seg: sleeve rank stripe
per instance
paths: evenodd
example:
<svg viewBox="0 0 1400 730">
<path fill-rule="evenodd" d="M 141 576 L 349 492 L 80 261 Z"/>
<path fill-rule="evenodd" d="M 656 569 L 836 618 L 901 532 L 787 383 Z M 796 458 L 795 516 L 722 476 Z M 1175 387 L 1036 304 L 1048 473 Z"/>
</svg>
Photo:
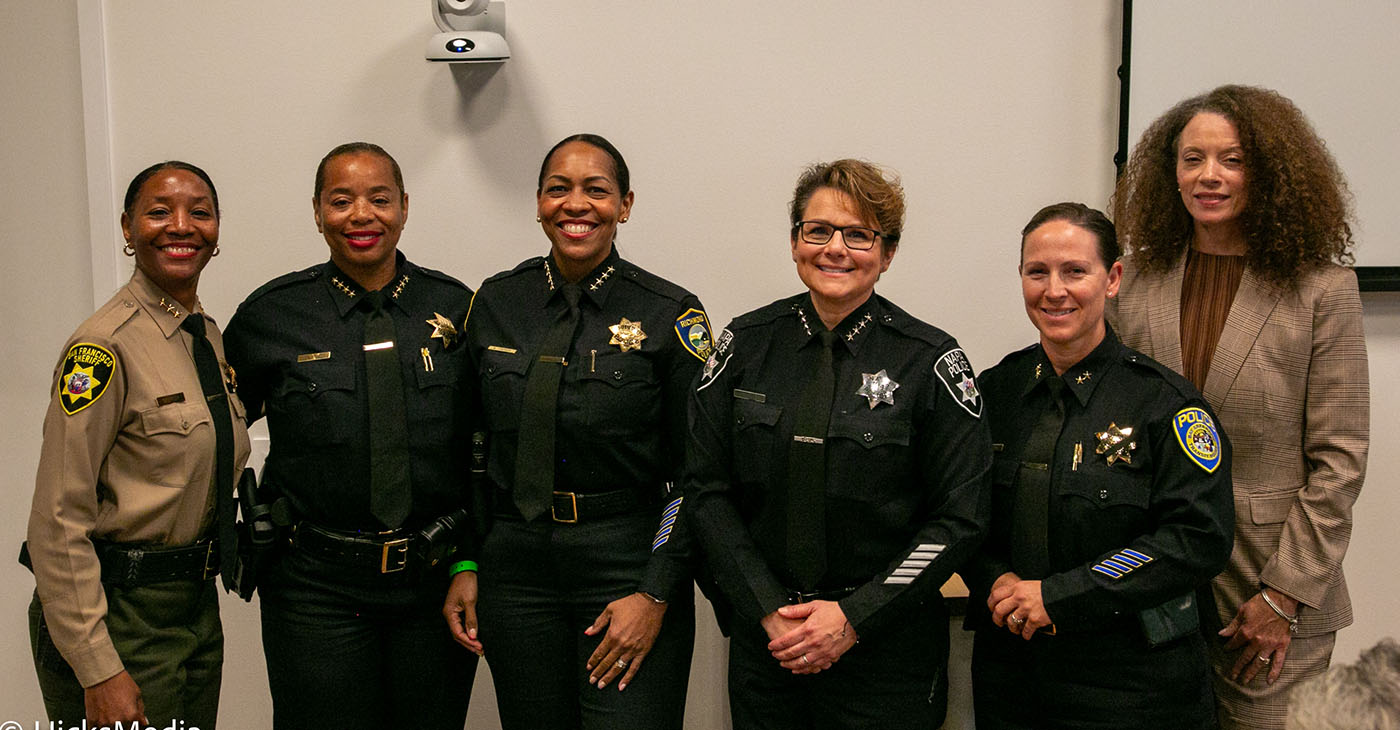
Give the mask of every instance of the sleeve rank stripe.
<svg viewBox="0 0 1400 730">
<path fill-rule="evenodd" d="M 1126 573 L 1134 570 L 1135 566 L 1119 560 L 1115 558 L 1108 558 L 1102 561 L 1101 563 L 1120 570 Z"/>
<path fill-rule="evenodd" d="M 1124 548 L 1121 552 L 1131 557 L 1137 558 L 1145 563 L 1154 561 L 1153 558 L 1135 550 Z"/>
<path fill-rule="evenodd" d="M 1091 569 L 1106 575 L 1115 580 L 1121 578 L 1123 574 L 1102 565 L 1094 565 Z"/>
<path fill-rule="evenodd" d="M 904 585 L 912 583 L 914 579 L 913 577 L 899 576 L 892 575 L 883 582 L 887 585 L 896 584 Z"/>
<path fill-rule="evenodd" d="M 1146 563 L 1128 555 L 1128 554 L 1121 552 L 1114 555 L 1113 559 L 1126 563 L 1134 567 L 1139 567 Z"/>
<path fill-rule="evenodd" d="M 917 576 L 923 572 L 922 569 L 901 567 L 895 569 L 892 573 L 892 575 L 907 576 Z"/>
</svg>

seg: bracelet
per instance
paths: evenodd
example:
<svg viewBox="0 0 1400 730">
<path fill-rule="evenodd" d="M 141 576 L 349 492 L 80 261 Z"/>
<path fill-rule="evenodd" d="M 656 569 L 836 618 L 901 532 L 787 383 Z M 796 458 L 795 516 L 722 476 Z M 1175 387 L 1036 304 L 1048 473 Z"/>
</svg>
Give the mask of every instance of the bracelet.
<svg viewBox="0 0 1400 730">
<path fill-rule="evenodd" d="M 1288 616 L 1269 596 L 1267 592 L 1267 587 L 1261 587 L 1260 594 L 1267 605 L 1271 609 L 1281 618 L 1289 623 L 1289 631 L 1291 635 L 1296 634 L 1298 629 L 1298 615 Z"/>
<path fill-rule="evenodd" d="M 478 565 L 475 561 L 469 560 L 461 560 L 451 565 L 448 570 L 449 577 L 455 576 L 459 573 L 467 571 L 478 572 Z"/>
<path fill-rule="evenodd" d="M 665 605 L 668 601 L 648 592 L 643 591 L 642 594 L 649 599 L 654 603 L 660 605 Z"/>
</svg>

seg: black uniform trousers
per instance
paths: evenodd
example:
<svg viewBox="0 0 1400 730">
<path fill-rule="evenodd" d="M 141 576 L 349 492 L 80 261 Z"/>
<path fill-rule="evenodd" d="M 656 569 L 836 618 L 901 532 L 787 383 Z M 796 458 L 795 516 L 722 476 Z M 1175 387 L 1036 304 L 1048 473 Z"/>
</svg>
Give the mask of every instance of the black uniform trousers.
<svg viewBox="0 0 1400 730">
<path fill-rule="evenodd" d="M 584 632 L 611 602 L 636 592 L 646 567 L 657 526 L 655 510 L 646 510 L 571 524 L 553 523 L 547 516 L 528 523 L 516 518 L 496 517 L 482 549 L 478 618 L 504 730 L 648 728 L 682 728 L 695 629 L 693 593 L 684 590 L 668 602 L 661 628 L 650 652 L 624 692 L 618 690 L 621 673 L 601 690 L 589 684 L 586 663 L 606 632 L 587 637 Z M 594 668 L 599 677 L 607 669 Z"/>
<path fill-rule="evenodd" d="M 461 730 L 464 724 L 478 657 L 452 640 L 441 612 L 448 577 L 440 569 L 416 582 L 393 575 L 346 579 L 346 568 L 293 548 L 259 585 L 263 644 L 273 702 L 276 730 L 334 727 L 338 730 L 383 730 L 387 728 L 412 728 L 416 730 Z"/>
<path fill-rule="evenodd" d="M 734 730 L 840 729 L 899 730 L 928 730 L 938 727 L 945 715 L 947 701 L 948 615 L 940 604 L 915 612 L 907 621 L 892 625 L 875 637 L 864 637 L 829 668 L 814 675 L 796 675 L 781 666 L 767 648 L 769 639 L 758 625 L 735 626 L 731 639 L 728 682 Z"/>
<path fill-rule="evenodd" d="M 188 727 L 215 730 L 219 703 L 224 643 L 214 579 L 170 581 L 135 587 L 104 586 L 108 605 L 105 623 L 125 669 L 140 689 L 149 724 L 160 729 L 179 719 Z M 49 721 L 70 728 L 79 728 L 86 714 L 84 687 L 53 643 L 43 616 L 41 604 L 36 594 L 29 608 L 31 647 Z"/>
<path fill-rule="evenodd" d="M 980 730 L 1122 730 L 1130 716 L 1133 730 L 1203 730 L 1215 727 L 1213 695 L 1203 636 L 1198 632 L 1156 647 L 1149 647 L 1135 622 L 1129 626 L 1090 633 L 1035 635 L 1029 642 L 1003 628 L 982 628 L 976 632 L 972 665 L 976 727 Z"/>
</svg>

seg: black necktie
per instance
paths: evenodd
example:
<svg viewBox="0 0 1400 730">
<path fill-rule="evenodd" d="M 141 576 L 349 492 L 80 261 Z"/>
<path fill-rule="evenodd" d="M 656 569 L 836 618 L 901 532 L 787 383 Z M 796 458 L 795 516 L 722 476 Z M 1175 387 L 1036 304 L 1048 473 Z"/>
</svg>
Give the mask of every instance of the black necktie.
<svg viewBox="0 0 1400 730">
<path fill-rule="evenodd" d="M 214 481 L 217 527 L 220 544 L 220 567 L 223 585 L 230 590 L 237 554 L 236 547 L 235 506 L 233 490 L 234 439 L 229 405 L 220 365 L 212 345 L 205 335 L 205 323 L 202 313 L 190 312 L 180 326 L 192 336 L 194 360 L 202 391 L 214 425 L 216 442 L 215 477 Z"/>
<path fill-rule="evenodd" d="M 368 398 L 371 476 L 370 504 L 371 514 L 387 529 L 395 529 L 401 526 L 410 512 L 411 502 L 406 414 L 401 365 L 397 354 L 395 329 L 392 317 L 385 307 L 383 291 L 374 291 L 365 294 L 371 310 L 364 323 L 363 336 Z"/>
<path fill-rule="evenodd" d="M 807 591 L 815 587 L 826 569 L 825 521 L 826 453 L 825 443 L 835 389 L 834 357 L 833 348 L 835 336 L 830 330 L 822 329 L 818 332 L 821 342 L 820 359 L 795 410 L 793 441 L 789 446 L 787 481 L 787 561 L 798 590 Z"/>
<path fill-rule="evenodd" d="M 1012 518 L 1012 568 L 1021 579 L 1034 580 L 1046 577 L 1050 571 L 1048 536 L 1049 506 L 1056 446 L 1063 427 L 1065 412 L 1064 397 L 1068 387 L 1059 376 L 1052 375 L 1046 381 L 1049 398 L 1028 437 L 1021 457 Z"/>
<path fill-rule="evenodd" d="M 579 304 L 581 291 L 575 283 L 563 285 L 561 292 L 567 304 L 567 310 L 560 314 L 545 336 L 527 377 L 518 432 L 514 492 L 514 501 L 524 520 L 532 520 L 546 511 L 552 503 L 554 484 L 555 433 L 558 390 L 575 330 L 580 320 Z"/>
</svg>

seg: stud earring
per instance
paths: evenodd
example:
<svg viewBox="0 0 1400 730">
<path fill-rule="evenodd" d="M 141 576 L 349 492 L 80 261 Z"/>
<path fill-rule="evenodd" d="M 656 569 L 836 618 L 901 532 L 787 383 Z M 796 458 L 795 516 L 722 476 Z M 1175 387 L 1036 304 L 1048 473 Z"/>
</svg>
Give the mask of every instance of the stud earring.
<svg viewBox="0 0 1400 730">
<path fill-rule="evenodd" d="M 542 222 L 542 217 L 538 215 L 537 215 L 535 219 L 535 220 L 537 223 Z"/>
</svg>

